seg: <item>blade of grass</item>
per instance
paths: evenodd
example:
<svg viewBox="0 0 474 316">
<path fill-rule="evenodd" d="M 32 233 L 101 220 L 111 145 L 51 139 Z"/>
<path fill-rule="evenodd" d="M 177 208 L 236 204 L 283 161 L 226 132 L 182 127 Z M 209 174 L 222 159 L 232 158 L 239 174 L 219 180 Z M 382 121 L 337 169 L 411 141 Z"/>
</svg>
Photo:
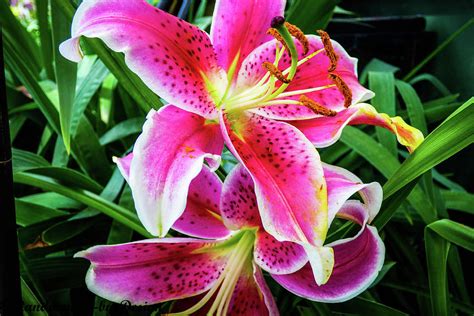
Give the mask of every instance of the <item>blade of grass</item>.
<svg viewBox="0 0 474 316">
<path fill-rule="evenodd" d="M 368 77 L 369 87 L 375 94 L 374 98 L 371 100 L 371 104 L 379 111 L 387 114 L 392 117 L 396 115 L 395 100 L 395 81 L 393 72 L 369 72 Z M 391 132 L 376 126 L 376 134 L 381 144 L 387 148 L 392 155 L 397 156 L 397 142 L 395 137 Z"/>
<path fill-rule="evenodd" d="M 474 107 L 471 106 L 474 101 L 473 97 L 458 110 L 449 117 L 431 133 L 426 138 L 416 151 L 409 156 L 387 182 L 384 186 L 385 198 L 393 194 L 415 178 L 424 173 L 464 148 L 474 142 L 474 125 L 470 122 L 474 122 Z"/>
<path fill-rule="evenodd" d="M 43 66 L 45 69 L 47 77 L 52 80 L 55 78 L 53 64 L 52 65 L 53 57 L 53 47 L 51 30 L 49 22 L 49 12 L 48 8 L 49 2 L 48 0 L 36 0 L 36 11 L 38 23 L 40 44 L 41 50 L 41 55 Z"/>
<path fill-rule="evenodd" d="M 300 0 L 298 1 L 294 1 L 293 4 L 288 11 L 286 15 L 288 21 L 298 26 L 305 34 L 314 33 L 314 29 L 324 29 L 327 25 L 333 14 L 335 7 L 341 1 L 337 0 L 321 0 L 317 1 L 311 0 Z M 303 11 L 306 14 L 302 14 Z"/>
<path fill-rule="evenodd" d="M 66 18 L 62 11 L 58 7 L 55 1 L 51 1 L 52 30 L 53 44 L 53 53 L 55 64 L 55 72 L 59 98 L 60 126 L 64 144 L 67 152 L 70 153 L 71 127 L 71 122 L 74 109 L 74 104 L 77 70 L 77 63 L 74 63 L 64 58 L 59 51 L 59 44 L 69 37 L 70 29 L 69 31 L 70 20 Z"/>
<path fill-rule="evenodd" d="M 448 96 L 452 94 L 451 93 L 447 87 L 436 77 L 431 74 L 425 73 L 417 76 L 411 79 L 409 82 L 412 85 L 422 81 L 426 81 L 430 83 L 438 90 L 440 94 L 444 96 Z"/>
<path fill-rule="evenodd" d="M 449 299 L 446 270 L 447 272 L 447 260 L 450 244 L 427 226 L 425 229 L 425 248 L 428 271 L 430 294 L 432 309 L 432 314 L 435 315 L 445 316 L 449 315 Z"/>
<path fill-rule="evenodd" d="M 152 237 L 143 227 L 135 214 L 89 191 L 64 186 L 53 179 L 49 177 L 22 172 L 14 174 L 14 179 L 15 183 L 20 183 L 40 188 L 46 191 L 52 191 L 73 199 L 100 211 L 110 217 L 129 227 L 143 236 L 148 238 Z"/>
<path fill-rule="evenodd" d="M 435 57 L 442 51 L 454 40 L 466 30 L 471 27 L 474 23 L 474 18 L 472 18 L 469 20 L 456 31 L 453 33 L 442 43 L 432 52 L 417 65 L 403 78 L 404 82 L 409 80 L 422 68 L 431 60 Z"/>
<path fill-rule="evenodd" d="M 99 140 L 101 145 L 103 146 L 131 135 L 136 134 L 141 132 L 144 121 L 144 118 L 138 117 L 140 118 L 134 118 L 126 120 L 117 124 L 101 136 Z"/>
<path fill-rule="evenodd" d="M 469 193 L 465 192 L 455 191 L 441 190 L 442 195 L 445 200 L 447 209 L 451 209 L 461 211 L 474 215 L 474 194 Z"/>
<path fill-rule="evenodd" d="M 39 52 L 40 50 L 34 39 L 17 19 L 13 14 L 9 7 L 9 1 L 0 1 L 0 22 L 5 39 L 9 39 L 18 50 L 24 52 L 24 56 L 28 58 L 23 61 L 28 64 L 29 69 L 35 74 L 39 74 L 40 70 L 41 60 Z"/>
</svg>

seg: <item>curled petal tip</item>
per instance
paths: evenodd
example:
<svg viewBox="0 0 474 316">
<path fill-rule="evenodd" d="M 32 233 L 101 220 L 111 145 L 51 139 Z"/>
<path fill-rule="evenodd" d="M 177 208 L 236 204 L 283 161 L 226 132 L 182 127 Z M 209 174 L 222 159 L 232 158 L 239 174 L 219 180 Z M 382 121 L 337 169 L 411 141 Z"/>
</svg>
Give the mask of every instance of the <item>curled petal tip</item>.
<svg viewBox="0 0 474 316">
<path fill-rule="evenodd" d="M 74 258 L 87 258 L 87 254 L 86 250 L 82 250 L 84 251 L 80 251 L 74 254 L 73 257 Z"/>
<path fill-rule="evenodd" d="M 309 245 L 304 245 L 305 250 L 307 254 L 313 273 L 314 278 L 317 285 L 319 286 L 323 285 L 327 283 L 333 271 L 335 261 L 333 248 L 329 247 L 317 247 Z"/>
<path fill-rule="evenodd" d="M 78 38 L 71 38 L 61 43 L 59 47 L 59 50 L 62 56 L 63 56 L 67 59 L 74 62 L 80 62 L 83 58 L 83 54 L 80 47 Z"/>
</svg>

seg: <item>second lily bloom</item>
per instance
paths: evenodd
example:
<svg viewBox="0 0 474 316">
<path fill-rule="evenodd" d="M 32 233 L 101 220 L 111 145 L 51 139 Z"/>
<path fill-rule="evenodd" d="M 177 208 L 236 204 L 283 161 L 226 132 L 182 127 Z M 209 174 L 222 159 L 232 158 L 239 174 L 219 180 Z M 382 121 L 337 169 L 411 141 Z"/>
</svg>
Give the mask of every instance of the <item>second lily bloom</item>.
<svg viewBox="0 0 474 316">
<path fill-rule="evenodd" d="M 362 227 L 355 237 L 336 241 L 326 246 L 334 250 L 335 260 L 334 270 L 326 285 L 318 286 L 313 277 L 306 253 L 302 246 L 291 242 L 280 242 L 264 231 L 260 220 L 253 182 L 246 169 L 239 165 L 228 176 L 223 184 L 206 166 L 192 182 L 186 210 L 173 229 L 198 238 L 167 238 L 147 240 L 118 245 L 93 247 L 76 255 L 90 260 L 92 264 L 86 279 L 89 289 L 98 295 L 115 302 L 129 301 L 134 305 L 153 304 L 174 299 L 188 299 L 176 304 L 173 310 L 183 314 L 202 313 L 260 315 L 278 315 L 278 309 L 262 275 L 261 269 L 270 273 L 277 282 L 295 294 L 313 300 L 325 302 L 337 302 L 349 299 L 361 293 L 373 282 L 383 264 L 385 249 L 376 229 L 367 225 L 379 210 L 381 199 L 381 188 L 377 183 L 363 184 L 353 175 L 346 170 L 328 165 L 323 165 L 329 192 L 328 199 L 332 218 L 337 217 L 354 222 Z M 355 200 L 347 200 L 354 192 L 359 192 L 362 202 Z M 122 164 L 122 170 L 127 178 L 128 167 Z"/>
</svg>

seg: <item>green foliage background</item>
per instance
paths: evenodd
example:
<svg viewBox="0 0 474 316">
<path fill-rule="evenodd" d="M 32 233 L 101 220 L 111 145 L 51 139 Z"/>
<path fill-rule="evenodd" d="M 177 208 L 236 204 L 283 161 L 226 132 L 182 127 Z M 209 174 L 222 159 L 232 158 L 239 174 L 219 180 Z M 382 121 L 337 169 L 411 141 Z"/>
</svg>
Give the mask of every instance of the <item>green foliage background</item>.
<svg viewBox="0 0 474 316">
<path fill-rule="evenodd" d="M 98 40 L 84 39 L 83 44 L 88 54 L 80 65 L 66 61 L 58 52 L 58 44 L 68 36 L 76 3 L 64 0 L 35 0 L 37 12 L 28 21 L 13 14 L 6 0 L 0 0 L 0 22 L 3 28 L 4 50 L 14 171 L 15 192 L 21 271 L 22 293 L 25 304 L 40 304 L 53 307 L 48 311 L 24 312 L 28 315 L 66 315 L 68 309 L 82 315 L 101 315 L 114 314 L 141 315 L 147 311 L 129 310 L 95 297 L 85 288 L 84 277 L 89 262 L 71 257 L 75 252 L 97 244 L 113 244 L 150 237 L 138 221 L 129 189 L 111 160 L 111 156 L 120 156 L 130 150 L 149 110 L 163 105 L 160 98 L 150 91 L 137 76 L 128 70 L 121 55 L 111 52 Z M 470 297 L 472 286 L 467 281 L 472 274 L 467 263 L 474 249 L 474 230 L 466 224 L 474 214 L 474 195 L 435 168 L 444 161 L 472 144 L 474 137 L 474 98 L 460 99 L 459 94 L 450 92 L 443 83 L 443 79 L 421 72 L 424 68 L 418 67 L 404 77 L 397 70 L 397 65 L 390 65 L 380 60 L 373 60 L 361 71 L 360 80 L 378 95 L 370 102 L 381 111 L 399 115 L 423 132 L 427 139 L 411 157 L 394 142 L 394 137 L 369 127 L 346 127 L 340 142 L 321 152 L 323 161 L 349 169 L 366 181 L 379 181 L 384 187 L 384 205 L 375 222 L 387 246 L 387 257 L 382 273 L 370 289 L 351 301 L 338 304 L 321 304 L 302 299 L 288 293 L 268 278 L 282 315 L 345 314 L 374 315 L 473 315 L 474 309 Z M 335 0 L 290 0 L 287 15 L 288 19 L 312 34 L 316 28 L 324 28 L 335 12 L 346 14 Z M 188 20 L 205 29 L 210 25 L 213 2 L 192 1 Z M 419 97 L 419 81 L 433 84 L 434 97 L 424 100 Z M 329 239 L 340 238 L 352 233 L 351 225 L 344 224 L 331 231 Z M 220 174 L 224 176 L 236 162 L 229 153 L 224 153 Z M 443 49 L 456 39 L 457 33 L 452 33 L 445 41 Z M 474 24 L 471 19 L 458 31 L 459 35 Z M 157 310 L 166 310 L 167 304 L 152 307 Z M 436 50 L 426 61 L 438 58 Z"/>
</svg>

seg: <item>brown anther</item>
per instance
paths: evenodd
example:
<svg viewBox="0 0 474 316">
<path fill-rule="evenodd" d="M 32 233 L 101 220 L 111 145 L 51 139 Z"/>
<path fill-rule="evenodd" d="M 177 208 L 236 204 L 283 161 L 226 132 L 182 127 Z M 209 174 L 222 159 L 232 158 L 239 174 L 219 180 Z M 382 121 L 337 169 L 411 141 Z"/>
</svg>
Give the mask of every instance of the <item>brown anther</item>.
<svg viewBox="0 0 474 316">
<path fill-rule="evenodd" d="M 351 105 L 352 101 L 352 92 L 350 88 L 349 87 L 340 76 L 334 73 L 330 73 L 328 76 L 334 83 L 340 92 L 343 94 L 344 98 L 344 106 L 347 108 Z"/>
<path fill-rule="evenodd" d="M 307 38 L 301 30 L 296 26 L 288 22 L 283 23 L 287 29 L 288 29 L 289 33 L 299 41 L 303 47 L 303 54 L 305 55 L 308 53 L 309 49 L 309 42 Z"/>
<path fill-rule="evenodd" d="M 317 32 L 320 36 L 326 53 L 328 57 L 330 60 L 330 65 L 328 69 L 328 72 L 332 72 L 336 69 L 338 60 L 338 56 L 334 50 L 329 36 L 326 32 L 322 30 L 318 30 Z"/>
<path fill-rule="evenodd" d="M 268 71 L 275 77 L 280 81 L 284 83 L 290 83 L 290 80 L 286 78 L 283 74 L 281 70 L 278 69 L 275 65 L 267 61 L 263 63 L 262 66 L 264 68 Z"/>
<path fill-rule="evenodd" d="M 285 47 L 286 51 L 289 52 L 289 48 L 279 32 L 274 28 L 269 28 L 267 32 L 267 34 L 271 35 L 272 36 Z"/>
<path fill-rule="evenodd" d="M 314 113 L 319 114 L 325 116 L 334 116 L 338 113 L 336 111 L 329 109 L 325 107 L 313 100 L 304 95 L 300 96 L 299 101 L 302 105 L 308 108 L 314 112 Z"/>
</svg>

